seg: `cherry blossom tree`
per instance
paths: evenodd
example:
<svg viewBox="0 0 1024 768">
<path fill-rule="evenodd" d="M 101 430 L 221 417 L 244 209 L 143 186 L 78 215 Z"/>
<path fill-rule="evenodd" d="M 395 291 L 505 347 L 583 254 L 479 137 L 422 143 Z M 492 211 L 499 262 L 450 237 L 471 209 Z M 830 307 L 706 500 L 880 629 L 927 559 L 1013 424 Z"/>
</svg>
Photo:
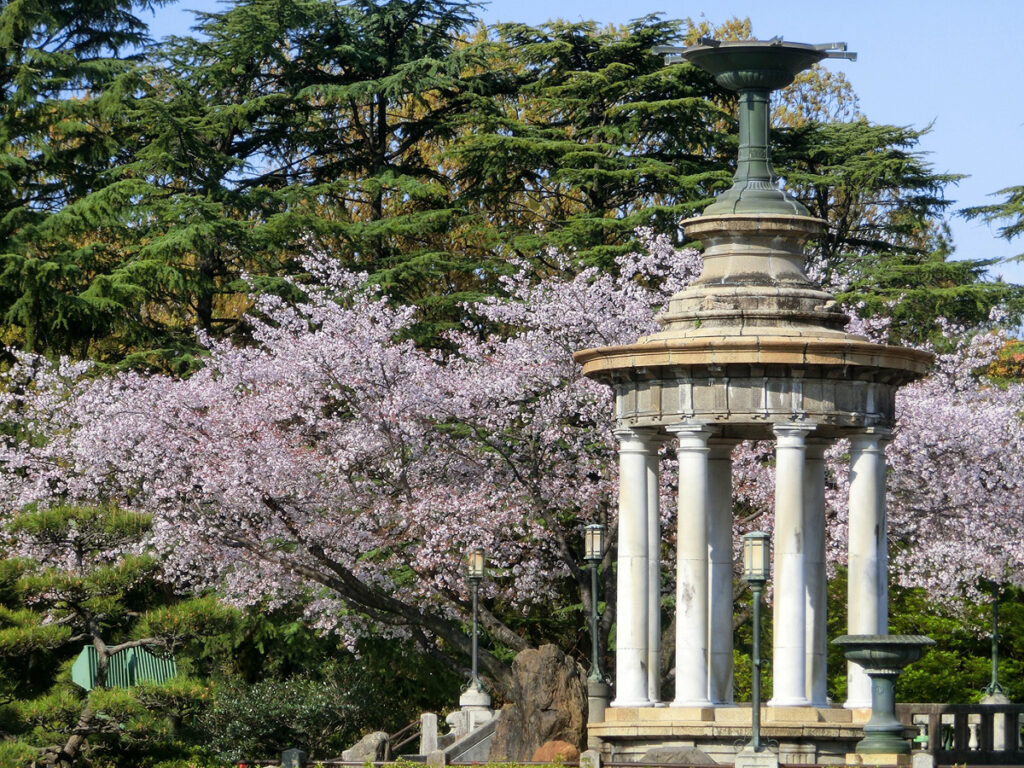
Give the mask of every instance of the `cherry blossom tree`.
<svg viewBox="0 0 1024 768">
<path fill-rule="evenodd" d="M 307 288 L 307 301 L 293 308 L 272 297 L 259 298 L 252 320 L 252 346 L 207 340 L 208 364 L 188 380 L 131 373 L 88 377 L 84 365 L 53 365 L 24 354 L 9 373 L 3 403 L 11 434 L 0 452 L 0 483 L 15 507 L 99 499 L 154 516 L 152 545 L 167 556 L 167 568 L 181 583 L 199 588 L 214 585 L 239 604 L 302 599 L 317 626 L 356 638 L 367 632 L 401 634 L 451 664 L 470 650 L 463 624 L 468 603 L 461 571 L 462 554 L 469 546 L 485 546 L 500 577 L 487 582 L 485 595 L 508 610 L 525 612 L 563 595 L 566 582 L 576 585 L 578 600 L 589 604 L 588 580 L 578 567 L 581 526 L 598 519 L 613 525 L 615 489 L 610 392 L 580 375 L 569 353 L 582 346 L 615 343 L 651 330 L 662 283 L 674 291 L 700 267 L 695 252 L 676 253 L 664 238 L 649 237 L 648 252 L 621 258 L 617 278 L 589 270 L 530 284 L 526 269 L 506 281 L 507 300 L 483 302 L 474 310 L 512 332 L 480 340 L 470 328 L 452 335 L 453 355 L 425 351 L 401 339 L 414 314 L 359 286 L 360 277 L 335 270 L 328 261 L 310 262 L 321 284 Z M 496 642 L 517 651 L 543 639 L 484 609 L 484 624 Z M 506 666 L 486 652 L 480 662 L 501 687 Z"/>
<path fill-rule="evenodd" d="M 983 582 L 1024 587 L 1024 544 L 1021 539 L 1024 504 L 1024 384 L 1017 382 L 999 385 L 983 374 L 1007 342 L 1005 333 L 994 331 L 968 336 L 959 329 L 950 329 L 947 334 L 960 337 L 953 351 L 938 355 L 933 374 L 903 390 L 899 402 L 899 426 L 889 451 L 892 468 L 889 481 L 890 518 L 894 569 L 903 586 L 925 586 L 936 598 L 980 598 Z"/>
<path fill-rule="evenodd" d="M 82 364 L 52 363 L 24 354 L 6 375 L 0 403 L 7 426 L 0 449 L 0 489 L 14 508 L 100 501 L 153 516 L 150 545 L 166 556 L 166 569 L 184 586 L 216 588 L 237 604 L 269 604 L 301 598 L 314 625 L 355 640 L 368 632 L 406 637 L 449 667 L 463 668 L 471 644 L 465 630 L 469 602 L 462 572 L 463 552 L 478 545 L 489 551 L 494 577 L 485 582 L 482 621 L 494 644 L 514 651 L 545 641 L 551 626 L 522 619 L 557 604 L 590 604 L 589 580 L 579 566 L 583 525 L 606 522 L 614 540 L 616 484 L 612 397 L 609 388 L 581 377 L 572 350 L 628 342 L 655 329 L 654 312 L 700 270 L 699 256 L 645 232 L 646 250 L 619 258 L 616 276 L 591 269 L 576 273 L 554 253 L 555 275 L 536 281 L 527 267 L 504 280 L 504 297 L 475 304 L 467 314 L 504 330 L 483 339 L 473 324 L 449 337 L 451 353 L 425 350 L 402 338 L 415 313 L 362 286 L 361 276 L 338 270 L 327 258 L 309 259 L 314 282 L 302 287 L 307 299 L 293 307 L 274 297 L 259 297 L 250 316 L 251 345 L 203 339 L 210 355 L 204 368 L 187 379 L 132 373 L 100 375 Z M 1000 389 L 975 374 L 997 343 L 982 335 L 940 358 L 936 374 L 906 389 L 899 400 L 900 426 L 890 447 L 891 531 L 898 546 L 893 560 L 902 580 L 945 592 L 994 570 L 1020 573 L 1024 554 L 1016 543 L 1021 456 L 1020 387 Z M 737 447 L 735 477 L 739 528 L 770 527 L 773 486 L 766 445 Z M 845 444 L 830 450 L 828 505 L 833 563 L 845 558 Z M 672 456 L 668 448 L 664 478 L 665 557 L 672 548 Z M 501 691 L 509 673 L 499 654 L 484 651 L 480 664 Z M 604 599 L 614 607 L 613 579 L 606 579 Z M 606 632 L 615 611 L 605 610 Z"/>
</svg>

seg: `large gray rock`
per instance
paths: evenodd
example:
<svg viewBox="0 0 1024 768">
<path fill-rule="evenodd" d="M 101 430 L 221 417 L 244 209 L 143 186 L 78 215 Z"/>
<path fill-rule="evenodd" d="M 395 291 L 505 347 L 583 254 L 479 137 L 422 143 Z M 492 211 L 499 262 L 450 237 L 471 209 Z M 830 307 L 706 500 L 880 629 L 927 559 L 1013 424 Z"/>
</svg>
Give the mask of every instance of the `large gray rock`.
<svg viewBox="0 0 1024 768">
<path fill-rule="evenodd" d="M 553 645 L 546 645 L 536 649 L 529 649 L 518 654 L 513 662 L 511 699 L 513 703 L 505 705 L 492 742 L 489 757 L 490 762 L 525 762 L 530 760 L 537 749 L 547 742 L 558 740 L 567 742 L 582 751 L 586 746 L 587 691 L 584 671 L 580 665 Z"/>
<path fill-rule="evenodd" d="M 389 736 L 386 732 L 378 731 L 365 735 L 355 746 L 342 752 L 342 760 L 346 762 L 356 762 L 363 763 L 368 761 L 373 762 L 390 760 L 390 747 Z"/>
</svg>

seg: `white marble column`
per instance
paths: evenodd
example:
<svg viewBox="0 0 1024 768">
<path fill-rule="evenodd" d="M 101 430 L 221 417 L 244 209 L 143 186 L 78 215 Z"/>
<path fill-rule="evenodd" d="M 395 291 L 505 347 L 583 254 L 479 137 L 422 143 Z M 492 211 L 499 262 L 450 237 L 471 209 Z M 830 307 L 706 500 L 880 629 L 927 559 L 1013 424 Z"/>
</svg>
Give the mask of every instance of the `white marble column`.
<svg viewBox="0 0 1024 768">
<path fill-rule="evenodd" d="M 647 508 L 648 490 L 647 474 L 650 454 L 657 451 L 657 445 L 644 430 L 621 429 L 614 431 L 619 443 L 619 493 L 618 522 L 615 698 L 610 705 L 614 707 L 636 707 L 650 705 L 647 674 L 648 656 L 648 561 L 649 557 Z"/>
<path fill-rule="evenodd" d="M 886 522 L 886 463 L 884 449 L 891 432 L 880 428 L 871 428 L 850 437 L 849 522 L 848 551 L 848 634 L 888 634 L 888 580 Z M 845 708 L 867 708 L 871 706 L 871 681 L 858 665 L 847 662 L 848 688 Z"/>
<path fill-rule="evenodd" d="M 652 450 L 647 454 L 647 510 L 648 542 L 648 661 L 647 666 L 649 699 L 653 703 L 660 702 L 661 674 L 661 548 L 659 464 L 658 446 L 654 445 Z"/>
<path fill-rule="evenodd" d="M 827 578 L 825 564 L 826 533 L 825 528 L 825 469 L 824 454 L 828 441 L 808 438 L 806 447 L 804 494 L 804 522 L 806 593 L 806 694 L 811 706 L 827 707 Z"/>
<path fill-rule="evenodd" d="M 730 440 L 711 440 L 709 458 L 709 518 L 708 539 L 709 579 L 709 699 L 713 705 L 733 705 L 733 579 L 732 492 L 732 450 L 737 442 Z"/>
<path fill-rule="evenodd" d="M 677 455 L 679 468 L 678 505 L 676 612 L 676 691 L 672 707 L 709 706 L 708 689 L 708 639 L 709 623 L 708 600 L 708 576 L 709 458 L 708 441 L 712 433 L 704 424 L 682 424 L 667 428 L 678 437 Z"/>
<path fill-rule="evenodd" d="M 769 706 L 806 706 L 808 702 L 806 687 L 806 575 L 805 570 L 804 509 L 805 503 L 804 486 L 806 438 L 816 425 L 801 423 L 775 424 L 773 431 L 776 436 L 775 518 L 774 533 L 773 689 L 773 696 Z"/>
</svg>

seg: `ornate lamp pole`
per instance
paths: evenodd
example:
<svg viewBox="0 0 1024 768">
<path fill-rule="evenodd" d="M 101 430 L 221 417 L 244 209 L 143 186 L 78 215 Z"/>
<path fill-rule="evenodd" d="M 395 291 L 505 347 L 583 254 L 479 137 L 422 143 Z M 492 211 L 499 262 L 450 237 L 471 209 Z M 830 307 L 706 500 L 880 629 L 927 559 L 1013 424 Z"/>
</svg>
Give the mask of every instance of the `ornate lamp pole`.
<svg viewBox="0 0 1024 768">
<path fill-rule="evenodd" d="M 752 737 L 748 747 L 756 753 L 764 749 L 760 736 L 761 670 L 760 641 L 761 617 L 761 592 L 770 575 L 770 536 L 763 532 L 752 532 L 743 535 L 743 578 L 750 586 L 753 596 L 753 614 L 752 683 Z"/>
<path fill-rule="evenodd" d="M 585 531 L 585 559 L 589 567 L 591 578 L 591 624 L 592 646 L 592 666 L 588 680 L 595 683 L 604 683 L 605 679 L 600 664 L 600 656 L 598 622 L 598 567 L 603 557 L 605 540 L 605 529 L 603 525 L 597 523 L 586 526 Z"/>
<path fill-rule="evenodd" d="M 477 547 L 469 551 L 467 576 L 471 586 L 472 608 L 472 636 L 471 657 L 472 669 L 469 689 L 474 689 L 482 692 L 482 685 L 478 673 L 478 593 L 479 585 L 485 574 L 485 554 L 483 548 Z"/>
</svg>

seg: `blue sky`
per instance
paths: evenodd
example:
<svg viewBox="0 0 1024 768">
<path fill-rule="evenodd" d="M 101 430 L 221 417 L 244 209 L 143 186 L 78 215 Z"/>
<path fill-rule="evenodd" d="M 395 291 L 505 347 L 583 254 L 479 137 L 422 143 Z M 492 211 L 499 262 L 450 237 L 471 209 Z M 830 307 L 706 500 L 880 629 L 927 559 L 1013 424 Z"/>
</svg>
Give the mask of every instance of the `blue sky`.
<svg viewBox="0 0 1024 768">
<path fill-rule="evenodd" d="M 858 94 L 862 111 L 872 122 L 933 128 L 920 145 L 937 171 L 968 174 L 968 178 L 946 191 L 955 209 L 990 202 L 989 194 L 1008 186 L 1024 184 L 1024 67 L 1024 0 L 732 0 L 697 0 L 690 2 L 659 0 L 561 0 L 557 2 L 494 0 L 483 7 L 481 17 L 485 22 L 516 21 L 534 24 L 553 18 L 619 23 L 657 11 L 667 18 L 705 18 L 715 24 L 733 17 L 750 18 L 755 38 L 782 36 L 786 40 L 811 43 L 844 41 L 859 55 L 856 63 L 830 59 L 825 66 L 844 72 Z M 951 218 L 956 256 L 966 258 L 1005 258 L 1024 251 L 1024 240 L 1006 244 L 988 225 Z M 185 33 L 193 21 L 189 9 L 213 11 L 225 7 L 214 0 L 183 0 L 159 12 L 152 29 L 156 36 Z M 992 272 L 1014 282 L 1024 282 L 1024 264 L 995 266 Z"/>
</svg>

